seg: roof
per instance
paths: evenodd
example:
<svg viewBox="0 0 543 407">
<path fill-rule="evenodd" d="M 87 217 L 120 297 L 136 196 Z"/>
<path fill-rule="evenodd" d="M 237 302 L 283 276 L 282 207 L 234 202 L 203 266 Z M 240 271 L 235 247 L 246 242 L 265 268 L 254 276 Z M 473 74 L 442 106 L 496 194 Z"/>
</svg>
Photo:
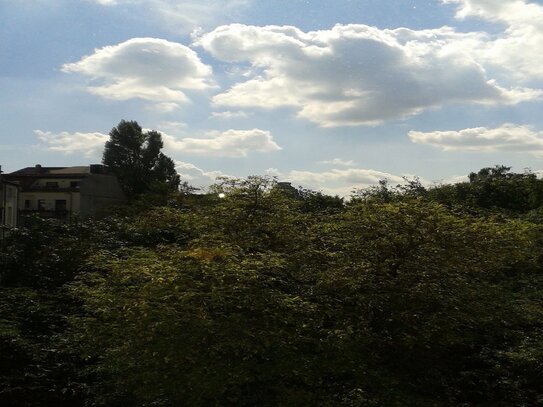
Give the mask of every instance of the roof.
<svg viewBox="0 0 543 407">
<path fill-rule="evenodd" d="M 9 174 L 15 176 L 36 176 L 63 175 L 76 175 L 80 176 L 83 175 L 90 174 L 90 166 L 84 166 L 62 167 L 45 167 L 37 165 L 33 167 L 27 167 L 16 171 Z"/>
<path fill-rule="evenodd" d="M 92 164 L 88 166 L 55 167 L 46 167 L 38 164 L 32 167 L 26 167 L 11 173 L 2 175 L 4 178 L 13 181 L 19 182 L 23 190 L 23 191 L 29 189 L 37 179 L 43 178 L 52 179 L 81 179 L 92 174 L 103 174 L 108 172 L 105 166 L 97 164 Z"/>
</svg>

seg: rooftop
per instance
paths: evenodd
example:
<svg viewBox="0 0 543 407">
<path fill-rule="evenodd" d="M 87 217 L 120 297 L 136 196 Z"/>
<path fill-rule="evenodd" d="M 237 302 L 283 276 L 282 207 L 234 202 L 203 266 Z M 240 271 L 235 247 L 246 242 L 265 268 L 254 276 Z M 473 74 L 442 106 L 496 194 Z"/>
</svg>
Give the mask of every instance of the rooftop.
<svg viewBox="0 0 543 407">
<path fill-rule="evenodd" d="M 87 166 L 56 167 L 46 167 L 39 164 L 32 167 L 26 167 L 11 173 L 8 175 L 17 176 L 72 176 L 76 175 L 80 176 L 95 173 L 103 173 L 105 166 L 98 164 L 94 164 Z"/>
</svg>

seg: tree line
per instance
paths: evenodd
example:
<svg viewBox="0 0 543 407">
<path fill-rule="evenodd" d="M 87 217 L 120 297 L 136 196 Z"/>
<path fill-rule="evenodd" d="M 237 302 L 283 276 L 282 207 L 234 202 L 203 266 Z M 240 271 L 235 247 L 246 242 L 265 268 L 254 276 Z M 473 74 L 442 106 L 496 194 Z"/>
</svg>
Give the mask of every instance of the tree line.
<svg viewBox="0 0 543 407">
<path fill-rule="evenodd" d="M 383 182 L 375 187 L 355 192 L 349 201 L 302 188 L 290 188 L 265 177 L 220 180 L 206 196 L 159 189 L 136 192 L 128 205 L 111 209 L 100 217 L 67 223 L 37 218 L 25 228 L 13 231 L 0 248 L 0 404 L 7 406 L 503 406 L 535 406 L 543 403 L 543 292 L 542 265 L 543 181 L 530 172 L 514 173 L 502 165 L 470 174 L 468 182 L 426 188 L 415 179 L 395 187 Z"/>
</svg>

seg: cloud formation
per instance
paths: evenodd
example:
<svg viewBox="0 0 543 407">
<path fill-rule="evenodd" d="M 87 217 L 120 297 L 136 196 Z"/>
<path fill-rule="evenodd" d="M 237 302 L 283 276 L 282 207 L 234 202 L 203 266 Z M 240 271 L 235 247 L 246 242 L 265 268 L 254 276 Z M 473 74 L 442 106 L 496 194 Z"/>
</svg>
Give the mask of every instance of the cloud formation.
<svg viewBox="0 0 543 407">
<path fill-rule="evenodd" d="M 276 144 L 268 131 L 254 129 L 252 130 L 230 130 L 223 132 L 210 132 L 206 139 L 184 138 L 178 139 L 162 132 L 165 149 L 179 153 L 242 157 L 253 151 L 276 151 L 281 148 Z M 270 168 L 266 173 L 277 178 L 282 181 L 288 181 L 301 186 L 333 195 L 348 197 L 353 190 L 375 185 L 381 180 L 386 179 L 392 184 L 401 184 L 405 182 L 401 176 L 371 169 L 353 168 L 335 168 L 320 172 L 316 171 L 293 170 L 286 172 Z M 90 133 L 77 132 L 73 133 L 66 132 L 56 133 L 35 130 L 35 134 L 43 143 L 45 148 L 67 154 L 81 154 L 87 157 L 99 157 L 109 136 L 98 132 Z M 183 180 L 198 188 L 205 188 L 214 183 L 217 177 L 229 176 L 221 171 L 206 171 L 193 164 L 182 161 L 176 161 L 176 169 Z M 352 166 L 355 162 L 335 159 L 325 163 L 343 166 Z M 165 123 L 173 128 L 184 125 L 180 123 Z"/>
<path fill-rule="evenodd" d="M 204 189 L 216 182 L 216 178 L 219 177 L 228 176 L 220 171 L 206 171 L 200 168 L 193 164 L 185 162 L 179 161 L 175 161 L 175 168 L 179 175 L 182 181 L 186 181 L 192 186 L 197 188 Z"/>
<path fill-rule="evenodd" d="M 245 157 L 251 152 L 271 152 L 280 150 L 282 148 L 274 141 L 271 132 L 255 128 L 250 130 L 236 130 L 232 129 L 222 132 L 215 131 L 207 133 L 205 138 L 184 138 L 178 139 L 169 135 L 163 134 L 164 143 L 166 148 L 188 154 L 199 154 L 211 156 L 238 157 Z"/>
<path fill-rule="evenodd" d="M 482 63 L 498 70 L 505 69 L 507 74 L 512 76 L 519 80 L 526 82 L 543 79 L 543 5 L 523 0 L 442 0 L 446 3 L 458 4 L 457 18 L 462 19 L 474 17 L 493 22 L 505 24 L 506 28 L 503 32 L 496 34 L 492 40 L 478 44 L 473 50 Z"/>
<path fill-rule="evenodd" d="M 355 162 L 352 160 L 346 160 L 339 158 L 335 158 L 331 160 L 327 160 L 319 161 L 320 164 L 332 165 L 337 166 L 351 167 L 355 165 Z"/>
<path fill-rule="evenodd" d="M 405 183 L 403 177 L 394 175 L 387 173 L 369 169 L 351 169 L 347 170 L 335 169 L 323 172 L 299 171 L 296 170 L 287 172 L 283 172 L 275 168 L 269 168 L 265 173 L 270 176 L 276 177 L 280 181 L 291 182 L 295 187 L 300 186 L 332 195 L 338 195 L 341 197 L 349 197 L 354 190 L 368 187 L 373 185 L 377 185 L 380 180 L 388 180 L 392 185 Z M 217 177 L 233 177 L 220 171 L 206 171 L 190 163 L 176 161 L 176 168 L 183 181 L 188 181 L 190 184 L 199 188 L 205 188 L 216 182 Z"/>
<path fill-rule="evenodd" d="M 152 101 L 168 111 L 189 100 L 184 91 L 191 90 L 203 90 L 213 86 L 211 67 L 204 64 L 193 50 L 181 44 L 154 38 L 134 38 L 122 43 L 97 49 L 92 55 L 83 57 L 80 61 L 63 65 L 62 70 L 69 73 L 79 73 L 89 77 L 92 83 L 98 83 L 87 88 L 89 92 L 108 99 L 125 100 L 136 98 Z"/>
<path fill-rule="evenodd" d="M 418 31 L 407 29 L 384 30 L 360 24 L 338 25 L 329 30 L 305 32 L 290 26 L 253 26 L 233 24 L 219 27 L 196 40 L 195 45 L 200 46 L 219 60 L 231 63 L 250 63 L 252 67 L 247 79 L 242 78 L 228 90 L 215 96 L 213 101 L 217 106 L 267 108 L 290 107 L 296 110 L 299 116 L 325 127 L 352 125 L 373 125 L 419 113 L 427 109 L 458 103 L 497 104 L 513 104 L 540 96 L 541 92 L 523 88 L 506 88 L 487 77 L 485 69 L 474 58 L 473 52 L 466 52 L 487 39 L 482 33 L 459 33 L 448 27 Z"/>
<path fill-rule="evenodd" d="M 245 118 L 249 117 L 249 113 L 240 110 L 238 111 L 228 111 L 212 112 L 210 116 L 211 118 L 224 119 L 241 118 Z"/>
<path fill-rule="evenodd" d="M 79 132 L 71 133 L 67 132 L 53 133 L 48 131 L 34 130 L 35 134 L 40 141 L 44 143 L 44 147 L 49 150 L 60 152 L 64 154 L 81 154 L 88 158 L 93 157 L 99 157 L 104 149 L 104 145 L 109 138 L 108 135 L 97 132 L 87 133 Z"/>
<path fill-rule="evenodd" d="M 368 187 L 378 184 L 380 180 L 387 180 L 393 185 L 405 183 L 403 177 L 396 175 L 371 169 L 356 168 L 342 169 L 332 169 L 320 172 L 311 171 L 295 170 L 287 172 L 282 172 L 274 168 L 270 168 L 265 172 L 269 175 L 277 177 L 281 181 L 286 181 L 290 182 L 295 186 L 300 186 L 314 190 L 323 192 L 330 195 L 338 195 L 341 197 L 349 197 L 354 190 Z"/>
<path fill-rule="evenodd" d="M 543 155 L 543 132 L 534 130 L 531 126 L 506 123 L 499 127 L 495 128 L 480 127 L 474 128 L 469 128 L 457 131 L 441 131 L 425 132 L 411 131 L 407 134 L 413 143 L 430 145 L 447 151 L 504 152 L 519 152 L 530 153 L 539 156 Z"/>
<path fill-rule="evenodd" d="M 259 129 L 243 130 L 235 130 L 231 129 L 223 132 L 215 131 L 208 132 L 204 138 L 177 138 L 161 131 L 164 147 L 168 150 L 178 153 L 228 157 L 244 157 L 253 152 L 271 152 L 281 150 L 280 146 L 274 141 L 271 132 Z M 35 135 L 43 143 L 43 147 L 49 150 L 61 152 L 65 154 L 82 154 L 88 157 L 95 157 L 101 154 L 105 144 L 109 139 L 109 135 L 96 132 L 87 133 L 79 132 L 71 133 L 67 132 L 53 133 L 48 131 L 34 130 Z M 185 124 L 176 122 L 162 122 L 160 128 L 169 128 L 173 130 L 183 129 Z M 151 129 L 143 129 L 148 132 Z"/>
</svg>

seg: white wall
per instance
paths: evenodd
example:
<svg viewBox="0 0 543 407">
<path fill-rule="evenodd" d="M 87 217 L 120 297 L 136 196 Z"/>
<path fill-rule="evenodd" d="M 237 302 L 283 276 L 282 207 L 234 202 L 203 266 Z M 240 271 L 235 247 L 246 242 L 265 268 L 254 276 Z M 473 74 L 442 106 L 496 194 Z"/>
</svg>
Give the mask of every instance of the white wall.
<svg viewBox="0 0 543 407">
<path fill-rule="evenodd" d="M 3 188 L 3 194 L 0 194 L 1 201 L 0 206 L 5 204 L 3 210 L 1 223 L 6 226 L 13 227 L 17 227 L 17 211 L 18 191 L 18 187 L 8 184 L 2 184 Z"/>
</svg>

